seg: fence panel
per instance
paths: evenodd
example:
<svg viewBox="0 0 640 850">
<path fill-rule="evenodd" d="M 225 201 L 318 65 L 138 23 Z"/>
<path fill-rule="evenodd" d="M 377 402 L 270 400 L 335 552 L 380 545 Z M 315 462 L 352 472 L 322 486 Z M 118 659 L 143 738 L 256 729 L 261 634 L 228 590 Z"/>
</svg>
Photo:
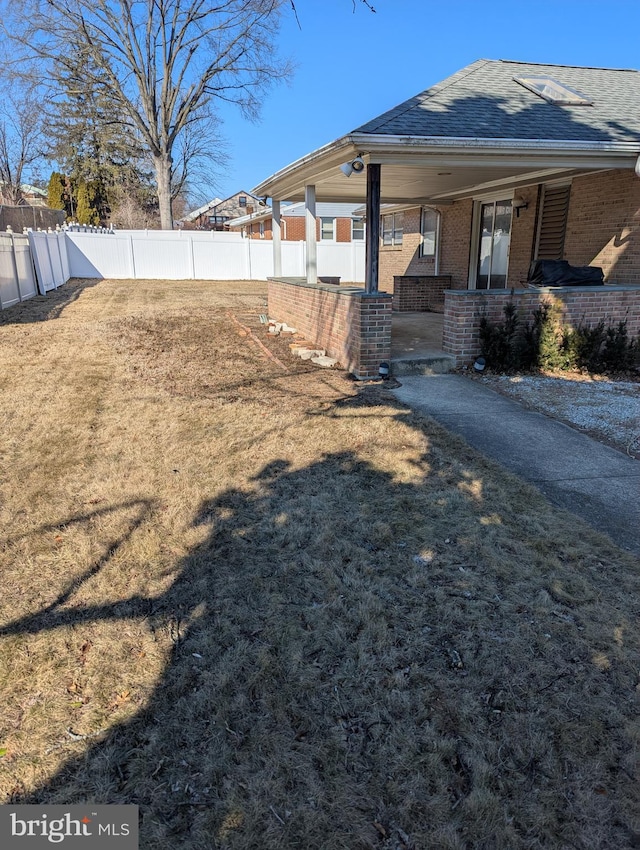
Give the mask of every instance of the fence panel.
<svg viewBox="0 0 640 850">
<path fill-rule="evenodd" d="M 58 238 L 56 233 L 37 232 L 29 231 L 28 238 L 36 271 L 39 293 L 43 294 L 56 288 L 64 282 L 63 278 L 62 265 L 60 259 Z M 63 238 L 60 243 L 66 251 L 66 243 Z"/>
<path fill-rule="evenodd" d="M 33 297 L 38 294 L 37 284 L 31 251 L 27 237 L 22 235 L 14 235 L 13 240 L 14 254 L 19 284 L 21 300 L 26 300 Z"/>
<path fill-rule="evenodd" d="M 76 232 L 66 231 L 66 238 L 70 277 L 89 278 L 104 278 L 127 279 L 136 277 L 133 257 L 132 238 L 128 233 L 99 234 L 87 232 Z"/>
<path fill-rule="evenodd" d="M 188 240 L 182 239 L 179 234 L 157 232 L 152 235 L 142 238 L 133 237 L 133 248 L 136 277 L 144 279 L 162 279 L 177 280 L 191 278 L 190 246 Z"/>
<path fill-rule="evenodd" d="M 221 280 L 243 280 L 250 279 L 250 258 L 244 243 L 249 240 L 243 240 L 240 234 L 234 234 L 216 233 L 214 238 L 208 239 L 197 238 L 207 234 L 193 234 L 196 238 L 190 239 L 192 247 L 194 263 L 194 277 L 198 279 Z M 189 238 L 192 234 L 184 234 Z"/>
<path fill-rule="evenodd" d="M 17 303 L 21 300 L 20 295 L 19 280 L 15 263 L 15 255 L 13 243 L 11 236 L 2 234 L 0 237 L 0 308 L 5 309 Z"/>
<path fill-rule="evenodd" d="M 342 282 L 364 282 L 364 245 L 358 242 L 333 243 L 329 244 L 318 242 L 317 255 L 318 276 L 338 276 L 342 278 Z"/>
</svg>

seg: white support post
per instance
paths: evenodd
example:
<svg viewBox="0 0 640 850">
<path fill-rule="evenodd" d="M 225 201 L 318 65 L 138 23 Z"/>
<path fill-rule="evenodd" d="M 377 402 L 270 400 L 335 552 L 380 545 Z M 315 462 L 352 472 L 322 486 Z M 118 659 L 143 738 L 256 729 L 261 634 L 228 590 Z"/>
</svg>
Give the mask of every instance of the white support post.
<svg viewBox="0 0 640 850">
<path fill-rule="evenodd" d="M 317 283 L 317 249 L 316 226 L 316 194 L 314 185 L 307 185 L 305 188 L 305 215 L 306 249 L 306 278 L 308 283 Z"/>
<path fill-rule="evenodd" d="M 280 200 L 272 199 L 272 240 L 274 277 L 282 277 L 282 256 L 281 233 L 281 213 Z"/>
</svg>

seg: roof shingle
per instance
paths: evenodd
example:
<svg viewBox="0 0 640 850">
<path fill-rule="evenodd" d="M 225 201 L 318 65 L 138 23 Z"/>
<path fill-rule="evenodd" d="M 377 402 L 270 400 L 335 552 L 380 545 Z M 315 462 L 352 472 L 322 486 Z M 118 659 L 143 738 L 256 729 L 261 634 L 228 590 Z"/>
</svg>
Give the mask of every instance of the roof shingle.
<svg viewBox="0 0 640 850">
<path fill-rule="evenodd" d="M 501 60 L 478 60 L 437 84 L 354 130 L 359 133 L 457 138 L 566 140 L 590 142 L 640 142 L 640 72 L 633 70 L 606 69 L 524 63 Z M 516 82 L 513 77 L 548 76 L 586 96 L 594 105 L 560 105 L 548 102 Z"/>
</svg>

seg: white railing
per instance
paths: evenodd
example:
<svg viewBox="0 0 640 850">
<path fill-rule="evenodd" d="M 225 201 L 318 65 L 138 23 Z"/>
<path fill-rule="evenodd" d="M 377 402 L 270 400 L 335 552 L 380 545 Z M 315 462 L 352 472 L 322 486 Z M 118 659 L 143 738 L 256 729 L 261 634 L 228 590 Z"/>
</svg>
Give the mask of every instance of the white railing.
<svg viewBox="0 0 640 850">
<path fill-rule="evenodd" d="M 274 274 L 273 245 L 271 241 L 246 239 L 239 233 L 186 231 L 111 231 L 95 228 L 71 227 L 61 231 L 29 231 L 26 235 L 0 234 L 0 310 L 39 293 L 43 295 L 65 283 L 70 277 L 87 278 L 143 279 L 265 280 Z M 360 283 L 364 281 L 365 247 L 363 242 L 319 244 L 317 254 L 318 276 L 341 277 L 343 282 Z M 286 277 L 306 277 L 306 243 L 282 241 L 282 274 Z"/>
</svg>

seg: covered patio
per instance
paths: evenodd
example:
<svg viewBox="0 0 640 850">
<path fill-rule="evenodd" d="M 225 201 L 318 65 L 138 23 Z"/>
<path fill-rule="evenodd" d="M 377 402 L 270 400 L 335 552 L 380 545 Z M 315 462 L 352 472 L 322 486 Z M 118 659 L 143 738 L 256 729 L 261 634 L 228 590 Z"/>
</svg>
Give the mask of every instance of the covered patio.
<svg viewBox="0 0 640 850">
<path fill-rule="evenodd" d="M 375 307 L 365 311 L 373 324 L 360 324 L 358 332 L 365 335 L 362 363 L 358 357 L 342 364 L 360 378 L 376 376 L 378 362 L 413 352 L 445 351 L 459 363 L 474 359 L 478 341 L 463 325 L 472 301 L 449 303 L 451 291 L 498 292 L 526 288 L 530 261 L 535 258 L 562 259 L 567 251 L 565 239 L 569 186 L 580 186 L 580 202 L 598 209 L 598 191 L 619 192 L 599 175 L 620 175 L 631 214 L 599 226 L 580 210 L 571 248 L 581 264 L 608 262 L 611 273 L 621 274 L 632 287 L 640 281 L 640 263 L 635 256 L 638 227 L 633 212 L 637 190 L 630 182 L 640 170 L 640 122 L 621 100 L 640 101 L 640 75 L 634 72 L 582 69 L 481 60 L 352 132 L 290 164 L 256 187 L 255 194 L 272 198 L 274 279 L 282 282 L 281 223 L 282 201 L 304 201 L 306 221 L 306 287 L 318 287 L 316 201 L 364 203 L 366 223 L 366 267 L 364 292 L 358 294 L 360 317 L 368 298 L 375 298 Z M 409 319 L 391 313 L 394 275 L 430 280 L 449 275 L 452 287 L 444 293 L 444 318 L 427 312 Z M 330 342 L 337 332 L 331 316 L 353 314 L 353 309 L 332 304 L 332 293 L 323 286 L 317 336 Z M 582 100 L 553 100 L 525 81 L 545 79 L 558 86 L 552 74 L 587 94 Z M 589 237 L 598 240 L 602 231 L 610 241 L 590 255 Z M 296 297 L 290 298 L 288 321 L 296 321 Z M 553 229 L 557 208 L 564 217 L 561 228 Z M 445 336 L 436 346 L 437 326 L 442 322 Z M 407 223 L 410 219 L 415 242 L 410 243 Z M 337 287 L 335 299 L 347 295 Z"/>
</svg>

